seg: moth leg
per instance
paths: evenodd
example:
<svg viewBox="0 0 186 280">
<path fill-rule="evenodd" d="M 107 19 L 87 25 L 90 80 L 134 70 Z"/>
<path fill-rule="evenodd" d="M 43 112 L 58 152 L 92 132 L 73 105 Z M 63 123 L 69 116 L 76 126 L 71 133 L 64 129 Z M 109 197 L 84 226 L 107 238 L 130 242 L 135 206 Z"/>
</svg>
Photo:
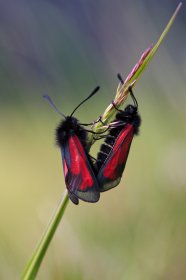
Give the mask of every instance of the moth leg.
<svg viewBox="0 0 186 280">
<path fill-rule="evenodd" d="M 112 106 L 119 112 L 124 112 L 122 110 L 118 109 L 114 101 L 112 101 Z"/>
<path fill-rule="evenodd" d="M 95 158 L 89 154 L 89 157 L 95 161 L 96 161 L 96 158 Z"/>
<path fill-rule="evenodd" d="M 99 140 L 107 138 L 108 135 L 102 135 L 104 136 L 100 136 L 97 138 L 93 137 L 93 140 Z"/>
<path fill-rule="evenodd" d="M 105 130 L 101 132 L 96 132 L 91 130 L 87 130 L 86 128 L 86 131 L 91 133 L 95 135 L 100 134 L 102 134 L 106 132 L 106 130 L 107 132 L 110 127 L 109 125 Z"/>
<path fill-rule="evenodd" d="M 102 121 L 102 117 L 101 115 L 98 119 L 98 120 L 92 122 L 87 124 L 83 123 L 79 124 L 85 126 L 93 125 L 97 123 L 102 122 L 100 123 L 104 125 L 106 124 Z"/>
</svg>

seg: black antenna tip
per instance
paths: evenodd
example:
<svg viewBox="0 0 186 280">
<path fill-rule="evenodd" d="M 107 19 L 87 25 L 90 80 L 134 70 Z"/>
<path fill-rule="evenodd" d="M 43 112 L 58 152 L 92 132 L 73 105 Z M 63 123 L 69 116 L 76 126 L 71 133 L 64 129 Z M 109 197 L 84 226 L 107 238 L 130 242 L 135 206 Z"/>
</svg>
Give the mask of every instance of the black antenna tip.
<svg viewBox="0 0 186 280">
<path fill-rule="evenodd" d="M 95 93 L 97 93 L 97 92 L 100 88 L 100 86 L 97 86 L 92 92 L 90 95 L 91 98 Z"/>
<path fill-rule="evenodd" d="M 124 83 L 124 82 L 122 78 L 120 73 L 118 73 L 117 76 L 119 80 L 123 85 Z"/>
<path fill-rule="evenodd" d="M 72 117 L 72 116 L 77 109 L 85 102 L 89 99 L 98 91 L 100 87 L 98 86 L 97 86 L 88 97 L 81 102 L 73 111 L 70 116 Z"/>
<path fill-rule="evenodd" d="M 97 86 L 94 90 L 93 92 L 96 93 L 100 88 L 100 86 Z"/>
</svg>

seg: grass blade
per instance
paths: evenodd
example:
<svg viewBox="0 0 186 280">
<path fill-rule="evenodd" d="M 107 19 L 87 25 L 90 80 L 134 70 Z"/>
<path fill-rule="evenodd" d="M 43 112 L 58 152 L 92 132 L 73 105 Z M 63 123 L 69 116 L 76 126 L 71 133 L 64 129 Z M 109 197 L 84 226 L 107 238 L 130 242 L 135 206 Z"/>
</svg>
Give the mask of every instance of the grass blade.
<svg viewBox="0 0 186 280">
<path fill-rule="evenodd" d="M 146 57 L 145 59 L 139 68 L 136 72 L 132 77 L 130 81 L 129 82 L 131 83 L 139 78 L 140 74 L 142 74 L 145 69 L 150 61 L 151 61 L 154 55 L 157 51 L 159 47 L 163 41 L 168 32 L 174 21 L 182 5 L 182 3 L 180 2 L 172 16 L 164 30 L 159 38 L 157 42 L 153 47 Z"/>
<path fill-rule="evenodd" d="M 123 84 L 119 83 L 114 101 L 115 105 L 119 108 L 125 101 L 127 98 L 129 92 L 128 90 L 129 86 L 132 87 L 135 85 L 139 78 L 141 74 L 142 74 L 162 43 L 167 34 L 175 19 L 182 5 L 180 2 L 176 9 L 169 21 L 167 25 L 159 38 L 157 42 L 154 46 L 147 48 L 129 74 Z M 106 109 L 102 116 L 102 121 L 106 124 L 113 120 L 114 117 L 117 112 L 116 111 L 112 104 L 110 104 Z M 93 129 L 95 130 L 93 131 L 103 131 L 103 127 L 102 123 L 98 122 L 98 123 L 94 125 Z M 91 143 L 95 143 L 94 142 L 93 136 L 90 136 L 91 142 Z"/>
<path fill-rule="evenodd" d="M 64 214 L 66 206 L 67 206 L 69 200 L 67 191 L 65 191 L 64 195 L 53 215 L 50 222 L 43 235 L 35 250 L 24 271 L 21 277 L 22 280 L 31 280 L 35 279 L 41 263 L 44 257 L 51 240 L 57 228 L 60 221 Z"/>
</svg>

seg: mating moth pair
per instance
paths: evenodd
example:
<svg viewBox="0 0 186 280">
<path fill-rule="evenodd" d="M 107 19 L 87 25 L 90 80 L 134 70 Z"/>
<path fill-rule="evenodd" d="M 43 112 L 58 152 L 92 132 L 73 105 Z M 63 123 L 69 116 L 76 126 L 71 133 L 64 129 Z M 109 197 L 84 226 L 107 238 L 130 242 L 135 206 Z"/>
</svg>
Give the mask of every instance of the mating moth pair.
<svg viewBox="0 0 186 280">
<path fill-rule="evenodd" d="M 97 133 L 85 128 L 88 124 L 80 124 L 78 120 L 73 115 L 78 108 L 98 91 L 99 87 L 97 87 L 93 92 L 74 109 L 70 116 L 66 116 L 61 112 L 57 108 L 48 95 L 44 96 L 59 114 L 63 116 L 64 119 L 56 129 L 56 137 L 57 143 L 61 151 L 64 175 L 69 197 L 74 204 L 78 204 L 80 199 L 84 201 L 93 203 L 98 201 L 100 197 L 100 192 L 106 191 L 118 185 L 121 179 L 125 167 L 133 137 L 138 134 L 141 121 L 141 119 L 138 113 L 138 104 L 130 87 L 129 91 L 135 105 L 127 105 L 124 110 L 119 110 L 113 102 L 113 105 L 118 112 L 113 122 L 110 123 L 105 131 L 99 135 L 99 139 L 105 138 L 104 144 L 102 144 L 95 160 L 89 153 L 89 146 L 88 133 Z M 124 83 L 120 75 L 118 75 L 121 83 Z"/>
</svg>

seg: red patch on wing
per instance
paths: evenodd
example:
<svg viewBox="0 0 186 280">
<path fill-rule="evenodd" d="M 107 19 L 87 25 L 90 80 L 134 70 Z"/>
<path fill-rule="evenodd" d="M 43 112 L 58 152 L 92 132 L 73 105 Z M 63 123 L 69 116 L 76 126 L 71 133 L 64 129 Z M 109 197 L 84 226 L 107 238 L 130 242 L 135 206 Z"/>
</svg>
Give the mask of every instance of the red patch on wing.
<svg viewBox="0 0 186 280">
<path fill-rule="evenodd" d="M 80 199 L 89 202 L 96 202 L 100 199 L 100 194 L 98 182 L 96 178 L 89 159 L 84 149 L 82 144 L 77 136 L 74 134 L 69 137 L 67 142 L 61 149 L 62 154 L 63 166 L 65 177 L 65 181 L 69 194 L 70 198 L 73 203 L 78 204 L 78 199 Z"/>
<path fill-rule="evenodd" d="M 65 179 L 67 174 L 68 173 L 68 169 L 67 164 L 65 159 L 63 159 L 63 166 Z"/>
<path fill-rule="evenodd" d="M 117 138 L 116 139 L 112 149 L 108 155 L 105 161 L 99 171 L 98 174 L 97 178 L 99 183 L 100 189 L 101 192 L 106 191 L 118 185 L 121 179 L 126 163 L 130 148 L 134 134 L 134 129 L 132 125 L 131 124 L 127 124 L 121 131 Z"/>
<path fill-rule="evenodd" d="M 74 135 L 69 138 L 68 146 L 69 144 L 70 160 L 71 160 L 70 171 L 71 172 L 73 176 L 80 176 L 81 178 L 80 182 L 79 183 L 78 190 L 82 191 L 86 191 L 88 187 L 89 188 L 90 188 L 94 185 L 94 181 L 90 172 L 89 168 L 87 164 L 87 157 L 85 153 L 81 143 L 76 135 Z"/>
<path fill-rule="evenodd" d="M 133 127 L 131 124 L 127 124 L 123 130 L 121 132 L 116 140 L 116 141 L 112 150 L 106 162 L 106 165 L 103 171 L 103 176 L 111 180 L 115 180 L 121 176 L 127 160 L 128 154 L 133 137 Z"/>
</svg>

